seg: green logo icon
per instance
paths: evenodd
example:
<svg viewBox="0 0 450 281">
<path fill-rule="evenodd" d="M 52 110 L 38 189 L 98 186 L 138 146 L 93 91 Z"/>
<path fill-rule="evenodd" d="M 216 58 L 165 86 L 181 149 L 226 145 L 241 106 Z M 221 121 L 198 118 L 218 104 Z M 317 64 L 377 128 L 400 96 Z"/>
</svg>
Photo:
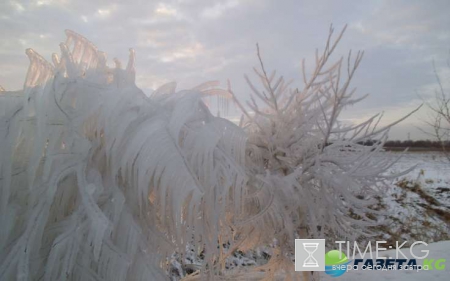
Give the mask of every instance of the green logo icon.
<svg viewBox="0 0 450 281">
<path fill-rule="evenodd" d="M 332 250 L 325 254 L 325 273 L 333 277 L 337 277 L 343 275 L 347 270 L 347 265 L 349 261 L 346 255 L 343 253 L 337 250 Z"/>
</svg>

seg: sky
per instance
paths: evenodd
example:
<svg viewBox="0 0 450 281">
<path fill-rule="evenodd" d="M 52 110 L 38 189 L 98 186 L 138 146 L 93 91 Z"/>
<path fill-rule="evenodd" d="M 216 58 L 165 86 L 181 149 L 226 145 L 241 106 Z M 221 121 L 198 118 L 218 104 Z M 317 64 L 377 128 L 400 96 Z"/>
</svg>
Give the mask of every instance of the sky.
<svg viewBox="0 0 450 281">
<path fill-rule="evenodd" d="M 335 52 L 335 59 L 347 55 L 349 50 L 365 50 L 364 58 L 353 80 L 353 86 L 357 87 L 357 95 L 370 94 L 368 98 L 346 110 L 341 116 L 343 120 L 350 122 L 360 121 L 379 112 L 384 112 L 383 124 L 387 124 L 405 115 L 424 102 L 431 101 L 437 88 L 433 63 L 445 89 L 450 93 L 450 68 L 447 64 L 450 54 L 450 0 L 345 1 L 243 0 L 187 0 L 159 1 L 43 0 L 21 1 L 1 0 L 0 5 L 0 83 L 6 90 L 16 90 L 22 88 L 28 65 L 25 49 L 31 47 L 51 62 L 51 53 L 59 53 L 59 43 L 65 41 L 64 29 L 70 29 L 90 39 L 100 50 L 107 52 L 112 66 L 112 58 L 117 57 L 126 65 L 129 47 L 136 50 L 136 85 L 148 92 L 167 82 L 176 81 L 179 89 L 185 89 L 210 80 L 219 80 L 224 87 L 228 78 L 236 95 L 244 101 L 248 96 L 249 89 L 244 80 L 244 74 L 253 75 L 252 68 L 258 64 L 255 44 L 259 44 L 266 69 L 276 70 L 287 79 L 295 79 L 294 86 L 302 86 L 301 59 L 306 58 L 307 73 L 313 66 L 315 48 L 323 49 L 331 23 L 337 31 L 348 25 L 345 35 Z M 428 128 L 424 125 L 429 113 L 425 106 L 415 114 L 393 129 L 390 135 L 391 139 L 413 139 L 430 138 L 421 131 Z"/>
</svg>

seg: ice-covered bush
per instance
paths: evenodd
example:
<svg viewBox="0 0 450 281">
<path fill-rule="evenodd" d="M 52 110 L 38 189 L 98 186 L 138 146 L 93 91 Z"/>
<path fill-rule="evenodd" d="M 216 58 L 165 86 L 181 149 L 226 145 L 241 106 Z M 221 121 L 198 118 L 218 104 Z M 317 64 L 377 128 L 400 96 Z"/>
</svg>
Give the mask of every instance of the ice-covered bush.
<svg viewBox="0 0 450 281">
<path fill-rule="evenodd" d="M 311 77 L 304 76 L 304 88 L 292 89 L 283 79 L 267 74 L 263 64 L 256 72 L 260 87 L 247 79 L 253 94 L 246 107 L 231 90 L 216 89 L 216 83 L 205 83 L 193 89 L 177 91 L 174 83 L 164 85 L 148 97 L 135 85 L 134 52 L 130 50 L 129 62 L 124 70 L 116 59 L 115 68 L 108 67 L 106 55 L 80 35 L 67 30 L 67 42 L 61 44 L 61 56 L 53 55 L 52 65 L 31 49 L 27 50 L 30 64 L 23 91 L 0 92 L 0 280 L 165 280 L 165 271 L 174 253 L 184 254 L 186 247 L 192 247 L 203 262 L 199 272 L 188 278 L 226 278 L 226 257 L 236 250 L 244 251 L 269 244 L 275 245 L 274 254 L 267 264 L 254 270 L 266 271 L 268 280 L 279 270 L 295 278 L 291 256 L 295 237 L 348 237 L 365 232 L 365 226 L 376 222 L 367 218 L 373 194 L 379 193 L 387 177 L 382 173 L 396 160 L 379 154 L 390 127 L 377 129 L 378 115 L 358 125 L 340 124 L 338 117 L 342 110 L 361 99 L 354 99 L 350 82 L 362 58 L 362 52 L 328 65 L 328 60 L 342 34 L 334 41 L 329 37 L 324 51 L 317 55 Z M 202 98 L 211 95 L 232 98 L 244 114 L 240 126 L 210 113 Z M 380 140 L 371 147 L 360 144 L 367 138 Z"/>
</svg>

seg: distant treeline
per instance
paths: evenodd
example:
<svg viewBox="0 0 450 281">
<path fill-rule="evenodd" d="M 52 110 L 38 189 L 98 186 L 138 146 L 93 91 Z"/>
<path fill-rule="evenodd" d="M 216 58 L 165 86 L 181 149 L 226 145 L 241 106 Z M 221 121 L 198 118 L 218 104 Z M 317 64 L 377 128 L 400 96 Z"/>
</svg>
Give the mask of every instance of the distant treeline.
<svg viewBox="0 0 450 281">
<path fill-rule="evenodd" d="M 433 150 L 438 151 L 443 149 L 442 143 L 438 141 L 428 140 L 406 140 L 402 141 L 398 140 L 391 140 L 384 143 L 384 148 L 388 150 L 402 150 L 406 148 L 410 148 L 413 150 Z M 366 140 L 368 141 L 358 143 L 364 145 L 371 146 L 377 142 L 374 140 Z M 450 151 L 450 142 L 445 142 L 445 149 Z"/>
</svg>

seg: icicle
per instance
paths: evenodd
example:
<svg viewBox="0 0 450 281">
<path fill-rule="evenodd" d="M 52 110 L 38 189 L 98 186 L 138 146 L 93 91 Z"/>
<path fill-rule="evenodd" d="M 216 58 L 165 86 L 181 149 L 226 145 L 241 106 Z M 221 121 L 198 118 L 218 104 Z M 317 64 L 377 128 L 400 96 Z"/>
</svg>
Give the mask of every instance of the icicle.
<svg viewBox="0 0 450 281">
<path fill-rule="evenodd" d="M 102 70 L 107 68 L 107 54 L 105 52 L 99 51 L 98 52 L 98 66 L 96 66 L 100 69 L 98 70 Z"/>
<path fill-rule="evenodd" d="M 62 52 L 61 60 L 64 60 L 64 64 L 66 69 L 67 76 L 73 78 L 78 76 L 78 70 L 74 62 L 72 55 L 67 46 L 63 43 L 60 44 L 61 54 Z"/>
<path fill-rule="evenodd" d="M 128 81 L 130 83 L 135 83 L 135 53 L 134 49 L 130 48 L 129 51 L 129 57 L 127 67 L 126 69 Z"/>
<path fill-rule="evenodd" d="M 54 65 L 55 69 L 59 69 L 60 60 L 59 59 L 58 55 L 55 53 L 53 53 L 52 56 L 52 61 Z"/>
<path fill-rule="evenodd" d="M 81 38 L 76 38 L 74 43 L 74 47 L 71 52 L 73 59 L 74 63 L 80 64 L 79 63 L 81 62 L 81 58 L 83 54 L 83 45 L 80 39 Z"/>
<path fill-rule="evenodd" d="M 114 58 L 113 60 L 115 64 L 115 68 L 118 69 L 122 69 L 122 65 L 119 59 L 118 58 Z"/>
<path fill-rule="evenodd" d="M 226 115 L 229 116 L 229 101 L 230 100 L 226 99 Z"/>
<path fill-rule="evenodd" d="M 88 69 L 88 68 L 93 55 L 93 51 L 88 48 L 84 48 L 84 52 L 80 60 L 79 65 L 81 66 L 79 66 L 83 73 L 84 72 Z"/>
<path fill-rule="evenodd" d="M 127 71 L 134 73 L 135 71 L 135 50 L 131 48 L 129 50 L 129 58 L 127 66 Z"/>
<path fill-rule="evenodd" d="M 27 77 L 25 83 L 25 87 L 32 87 L 44 84 L 47 80 L 53 73 L 53 66 L 47 62 L 44 58 L 34 51 L 34 50 L 30 48 L 25 51 L 30 61 L 30 65 L 28 70 Z"/>
<path fill-rule="evenodd" d="M 217 112 L 217 116 L 220 117 L 220 107 L 219 96 L 216 96 L 216 100 Z"/>
</svg>

